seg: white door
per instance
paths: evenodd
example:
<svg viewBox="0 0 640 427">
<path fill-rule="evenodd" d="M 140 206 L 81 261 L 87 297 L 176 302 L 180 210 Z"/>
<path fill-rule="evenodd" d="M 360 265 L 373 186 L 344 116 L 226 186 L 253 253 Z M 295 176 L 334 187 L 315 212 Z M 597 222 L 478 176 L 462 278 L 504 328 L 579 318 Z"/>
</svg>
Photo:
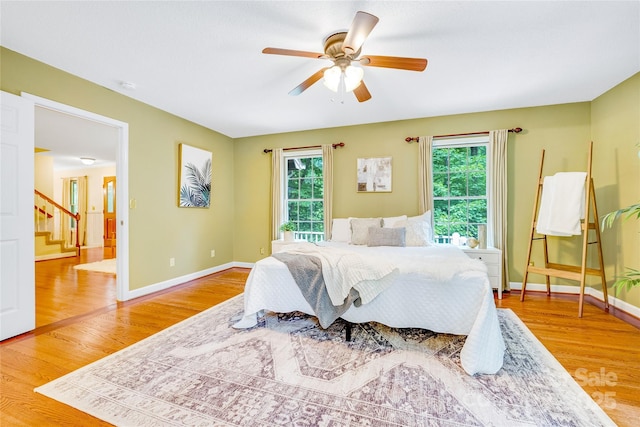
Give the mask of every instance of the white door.
<svg viewBox="0 0 640 427">
<path fill-rule="evenodd" d="M 35 293 L 33 204 L 34 184 L 34 102 L 5 92 L 1 92 L 1 105 L 0 122 L 1 128 L 0 151 L 0 291 L 0 341 L 35 329 Z"/>
</svg>

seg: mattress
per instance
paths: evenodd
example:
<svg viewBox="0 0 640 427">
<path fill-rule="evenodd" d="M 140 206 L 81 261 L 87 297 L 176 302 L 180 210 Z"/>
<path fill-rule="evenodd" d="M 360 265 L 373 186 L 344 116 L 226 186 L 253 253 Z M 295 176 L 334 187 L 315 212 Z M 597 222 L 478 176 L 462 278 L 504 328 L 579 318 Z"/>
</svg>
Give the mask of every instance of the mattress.
<svg viewBox="0 0 640 427">
<path fill-rule="evenodd" d="M 326 243 L 322 246 L 336 246 L 343 250 L 349 250 L 374 259 L 384 259 L 395 264 L 399 271 L 392 285 L 368 303 L 358 307 L 352 306 L 341 317 L 349 322 L 360 323 L 375 321 L 391 327 L 406 328 L 421 328 L 441 333 L 467 335 L 460 355 L 461 365 L 468 374 L 494 374 L 502 368 L 505 346 L 497 315 L 493 294 L 484 265 L 480 261 L 472 260 L 460 249 L 451 245 L 436 245 L 424 247 L 372 247 Z M 245 286 L 244 299 L 244 317 L 233 327 L 246 328 L 256 326 L 258 313 L 263 310 L 284 313 L 300 311 L 310 315 L 315 314 L 303 296 L 285 264 L 272 257 L 268 257 L 257 262 L 250 273 Z"/>
</svg>

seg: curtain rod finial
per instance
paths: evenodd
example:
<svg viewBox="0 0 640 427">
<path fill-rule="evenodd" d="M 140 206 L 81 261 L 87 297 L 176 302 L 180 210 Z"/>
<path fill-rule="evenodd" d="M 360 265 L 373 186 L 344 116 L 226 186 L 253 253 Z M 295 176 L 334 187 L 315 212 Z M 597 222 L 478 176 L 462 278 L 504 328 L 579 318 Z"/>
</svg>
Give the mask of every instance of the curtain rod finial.
<svg viewBox="0 0 640 427">
<path fill-rule="evenodd" d="M 412 141 L 416 141 L 416 143 L 419 139 L 419 137 L 408 137 L 404 139 L 407 143 L 411 143 Z"/>
</svg>

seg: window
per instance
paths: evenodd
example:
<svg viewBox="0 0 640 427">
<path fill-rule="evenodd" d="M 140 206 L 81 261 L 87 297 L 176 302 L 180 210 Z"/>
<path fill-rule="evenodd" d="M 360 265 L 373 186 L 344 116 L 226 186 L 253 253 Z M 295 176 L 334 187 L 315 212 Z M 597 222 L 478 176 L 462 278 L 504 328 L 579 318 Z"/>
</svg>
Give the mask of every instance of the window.
<svg viewBox="0 0 640 427">
<path fill-rule="evenodd" d="M 296 225 L 296 238 L 311 241 L 319 241 L 324 240 L 324 213 L 323 190 L 323 165 L 322 152 L 317 150 L 284 154 L 285 171 L 284 213 L 283 219 L 293 221 Z"/>
<path fill-rule="evenodd" d="M 70 202 L 69 210 L 71 213 L 76 214 L 78 213 L 78 179 L 71 179 L 70 182 L 69 204 Z M 70 224 L 70 228 L 75 230 L 76 222 L 74 218 L 69 218 Z"/>
<path fill-rule="evenodd" d="M 434 224 L 434 235 L 437 242 L 444 243 L 451 243 L 453 233 L 458 233 L 462 237 L 472 236 L 478 237 L 478 224 L 487 224 L 488 213 L 487 186 L 488 171 L 487 164 L 488 138 L 481 137 L 434 141 L 432 153 Z"/>
</svg>

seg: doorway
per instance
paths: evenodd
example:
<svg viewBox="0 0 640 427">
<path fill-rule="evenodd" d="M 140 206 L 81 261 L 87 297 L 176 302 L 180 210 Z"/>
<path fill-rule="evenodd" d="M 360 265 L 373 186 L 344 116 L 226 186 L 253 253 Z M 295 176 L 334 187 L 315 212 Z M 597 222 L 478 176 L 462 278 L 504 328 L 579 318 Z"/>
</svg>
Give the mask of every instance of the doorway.
<svg viewBox="0 0 640 427">
<path fill-rule="evenodd" d="M 117 136 L 115 143 L 116 174 L 125 185 L 117 193 L 114 188 L 112 203 L 114 212 L 112 227 L 114 241 L 113 253 L 122 254 L 116 261 L 116 267 L 115 286 L 114 299 L 122 301 L 129 299 L 128 250 L 128 213 L 123 207 L 127 206 L 128 193 L 126 183 L 128 179 L 128 124 L 123 122 L 43 98 L 22 92 L 22 96 L 33 101 L 35 106 L 66 114 L 78 118 L 102 124 L 114 128 Z M 88 251 L 82 260 L 90 260 L 95 259 L 96 255 Z M 103 254 L 98 255 L 101 259 Z M 75 263 L 82 262 L 76 260 Z M 119 238 L 115 239 L 116 234 Z"/>
</svg>

